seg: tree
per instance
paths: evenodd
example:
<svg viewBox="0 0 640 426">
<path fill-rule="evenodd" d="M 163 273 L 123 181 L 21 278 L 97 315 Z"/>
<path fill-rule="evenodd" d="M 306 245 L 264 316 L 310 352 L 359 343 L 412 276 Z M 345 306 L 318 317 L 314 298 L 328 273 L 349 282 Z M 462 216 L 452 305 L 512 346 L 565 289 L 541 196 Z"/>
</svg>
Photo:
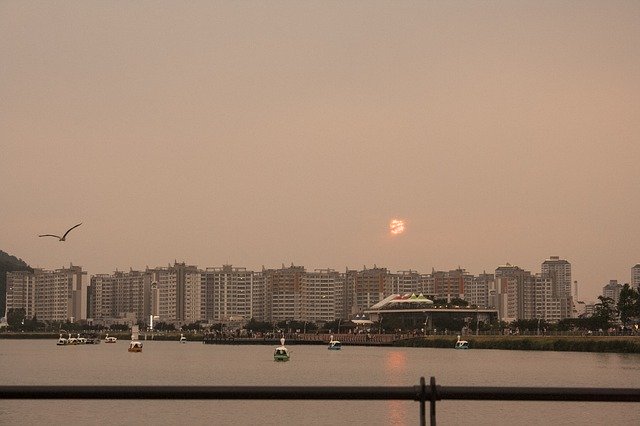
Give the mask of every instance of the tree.
<svg viewBox="0 0 640 426">
<path fill-rule="evenodd" d="M 633 288 L 627 283 L 622 288 L 617 306 L 617 310 L 620 316 L 620 318 L 623 324 L 627 324 L 631 318 L 640 316 L 638 300 L 640 296 L 637 291 Z"/>
<path fill-rule="evenodd" d="M 175 325 L 173 324 L 168 323 L 164 322 L 159 322 L 154 325 L 154 329 L 160 331 L 175 331 Z"/>
<path fill-rule="evenodd" d="M 182 331 L 195 330 L 200 330 L 201 325 L 199 320 L 189 324 L 182 325 L 181 328 Z"/>
<path fill-rule="evenodd" d="M 244 327 L 248 330 L 250 330 L 253 332 L 260 332 L 264 333 L 272 331 L 273 327 L 272 323 L 262 321 L 258 321 L 253 318 L 251 318 Z"/>
<path fill-rule="evenodd" d="M 596 303 L 593 317 L 592 315 L 593 324 L 595 327 L 604 329 L 609 328 L 611 324 L 616 318 L 616 314 L 615 303 L 613 299 L 608 297 L 599 296 L 600 303 Z"/>
<path fill-rule="evenodd" d="M 129 330 L 129 326 L 125 324 L 113 324 L 110 326 L 110 330 L 115 331 L 127 331 Z"/>
<path fill-rule="evenodd" d="M 10 308 L 7 313 L 7 322 L 11 328 L 21 328 L 24 322 L 26 315 L 26 310 L 23 308 Z"/>
</svg>

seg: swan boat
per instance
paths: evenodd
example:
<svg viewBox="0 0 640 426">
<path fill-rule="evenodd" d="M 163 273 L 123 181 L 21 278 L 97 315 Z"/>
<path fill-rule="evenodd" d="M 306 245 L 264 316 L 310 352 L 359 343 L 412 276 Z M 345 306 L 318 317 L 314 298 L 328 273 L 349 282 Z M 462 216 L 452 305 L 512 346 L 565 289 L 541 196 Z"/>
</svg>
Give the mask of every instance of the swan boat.
<svg viewBox="0 0 640 426">
<path fill-rule="evenodd" d="M 465 340 L 460 340 L 460 336 L 458 334 L 458 339 L 456 343 L 454 348 L 457 349 L 469 349 L 469 342 Z"/>
<path fill-rule="evenodd" d="M 138 339 L 138 334 L 139 330 L 137 325 L 133 325 L 135 326 L 132 326 L 132 334 L 130 344 L 128 350 L 130 352 L 142 352 L 143 344 Z"/>
<path fill-rule="evenodd" d="M 62 334 L 60 334 L 56 344 L 59 346 L 65 345 L 69 345 L 68 340 L 69 339 L 62 337 Z"/>
<path fill-rule="evenodd" d="M 288 361 L 290 358 L 290 354 L 288 350 L 284 345 L 285 339 L 283 336 L 280 340 L 281 345 L 275 349 L 274 354 L 274 361 Z"/>
<path fill-rule="evenodd" d="M 333 334 L 330 338 L 330 341 L 328 346 L 327 349 L 332 350 L 340 350 L 341 348 L 341 342 L 337 340 L 334 339 Z"/>
</svg>

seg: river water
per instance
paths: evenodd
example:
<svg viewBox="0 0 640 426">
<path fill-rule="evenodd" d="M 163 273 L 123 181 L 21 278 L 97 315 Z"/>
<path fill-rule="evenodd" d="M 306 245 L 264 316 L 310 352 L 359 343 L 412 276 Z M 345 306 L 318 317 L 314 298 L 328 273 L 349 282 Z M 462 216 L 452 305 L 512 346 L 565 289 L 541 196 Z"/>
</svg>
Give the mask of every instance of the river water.
<svg viewBox="0 0 640 426">
<path fill-rule="evenodd" d="M 343 346 L 342 351 L 330 351 L 321 345 L 289 346 L 293 357 L 286 363 L 273 361 L 271 345 L 204 345 L 198 342 L 183 344 L 176 342 L 146 341 L 142 353 L 128 353 L 126 341 L 108 344 L 57 347 L 54 340 L 0 340 L 0 379 L 4 385 L 168 385 L 367 386 L 417 386 L 421 377 L 435 376 L 438 384 L 448 386 L 640 387 L 640 355 L 560 352 L 469 350 Z M 0 395 L 0 425 L 129 425 L 133 424 L 174 425 L 377 425 L 415 425 L 419 423 L 419 403 L 410 401 L 248 401 L 85 400 L 2 400 Z M 438 425 L 623 425 L 638 424 L 640 417 L 640 403 L 468 401 L 441 401 L 436 404 Z"/>
</svg>

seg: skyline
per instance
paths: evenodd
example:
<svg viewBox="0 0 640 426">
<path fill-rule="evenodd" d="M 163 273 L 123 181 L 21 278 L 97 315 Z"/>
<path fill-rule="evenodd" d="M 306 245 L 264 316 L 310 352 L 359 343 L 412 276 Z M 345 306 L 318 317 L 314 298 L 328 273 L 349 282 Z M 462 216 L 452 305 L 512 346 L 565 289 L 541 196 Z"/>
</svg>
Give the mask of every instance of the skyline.
<svg viewBox="0 0 640 426">
<path fill-rule="evenodd" d="M 0 3 L 0 57 L 4 58 L 0 80 L 0 137 L 3 154 L 0 158 L 0 248 L 36 267 L 54 269 L 72 262 L 99 273 L 185 261 L 198 265 L 234 264 L 249 268 L 284 264 L 356 267 L 377 265 L 393 270 L 450 270 L 460 266 L 473 274 L 508 263 L 533 272 L 552 254 L 570 261 L 581 300 L 594 300 L 610 279 L 628 283 L 631 267 L 640 262 L 640 196 L 640 77 L 640 3 L 631 1 L 407 2 L 328 3 L 324 2 L 112 2 L 92 1 L 53 3 L 11 0 Z M 65 229 L 81 222 L 64 243 L 37 235 Z M 404 220 L 404 232 L 392 235 L 388 229 L 393 219 Z"/>
<path fill-rule="evenodd" d="M 210 268 L 219 268 L 228 266 L 254 272 L 258 272 L 262 270 L 276 269 L 293 267 L 302 268 L 306 271 L 333 271 L 340 272 L 341 269 L 330 265 L 320 266 L 312 266 L 292 263 L 287 265 L 283 263 L 279 266 L 274 266 L 262 264 L 260 267 L 255 268 L 240 264 L 232 264 L 222 263 L 217 266 L 212 264 L 206 265 L 195 264 L 185 260 L 174 259 L 173 263 L 167 262 L 166 267 L 171 267 L 180 263 L 203 270 Z M 533 268 L 525 268 L 519 265 L 514 265 L 507 263 L 495 266 L 489 269 L 485 268 L 482 272 L 474 271 L 470 271 L 461 265 L 456 268 L 447 270 L 440 268 L 433 268 L 431 272 L 447 272 L 453 270 L 460 269 L 474 276 L 478 276 L 484 273 L 494 274 L 496 269 L 507 266 L 518 267 L 534 275 L 539 274 L 544 274 L 542 266 L 543 262 L 551 260 L 567 260 L 557 256 L 550 256 L 540 263 L 540 271 Z M 131 266 L 124 269 L 114 268 L 107 272 L 104 271 L 94 272 L 84 269 L 81 269 L 90 276 L 99 275 L 110 275 L 116 272 L 143 271 L 148 269 L 165 268 L 165 265 L 147 263 L 144 268 L 135 268 Z M 428 275 L 431 273 L 418 269 L 411 268 L 404 270 L 395 270 L 384 265 L 372 264 L 374 265 L 362 265 L 362 268 L 356 267 L 344 266 L 343 269 L 348 270 L 360 270 L 380 268 L 385 269 L 391 274 L 406 272 L 414 272 L 423 275 Z M 633 274 L 632 269 L 640 264 L 639 263 L 629 267 L 629 280 L 623 279 L 613 278 L 601 286 L 604 287 L 614 281 L 622 286 L 625 284 L 633 285 Z M 75 264 L 71 261 L 70 264 L 51 268 L 28 266 L 45 270 L 53 270 L 64 269 L 71 266 L 83 268 L 83 265 Z M 595 300 L 587 300 L 581 296 L 580 288 L 580 282 L 577 286 L 578 296 L 577 301 L 595 302 Z M 572 293 L 577 290 L 574 286 L 576 280 L 572 280 Z M 601 290 L 598 296 L 603 295 Z"/>
</svg>

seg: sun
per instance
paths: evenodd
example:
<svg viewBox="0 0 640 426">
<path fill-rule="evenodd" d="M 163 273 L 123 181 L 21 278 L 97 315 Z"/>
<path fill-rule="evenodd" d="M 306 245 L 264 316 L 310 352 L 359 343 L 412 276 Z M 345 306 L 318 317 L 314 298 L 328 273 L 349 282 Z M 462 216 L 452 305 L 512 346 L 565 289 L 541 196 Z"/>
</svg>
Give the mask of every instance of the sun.
<svg viewBox="0 0 640 426">
<path fill-rule="evenodd" d="M 399 219 L 392 219 L 389 224 L 389 229 L 391 233 L 391 234 L 396 235 L 402 234 L 405 230 L 405 223 L 403 220 Z"/>
</svg>

